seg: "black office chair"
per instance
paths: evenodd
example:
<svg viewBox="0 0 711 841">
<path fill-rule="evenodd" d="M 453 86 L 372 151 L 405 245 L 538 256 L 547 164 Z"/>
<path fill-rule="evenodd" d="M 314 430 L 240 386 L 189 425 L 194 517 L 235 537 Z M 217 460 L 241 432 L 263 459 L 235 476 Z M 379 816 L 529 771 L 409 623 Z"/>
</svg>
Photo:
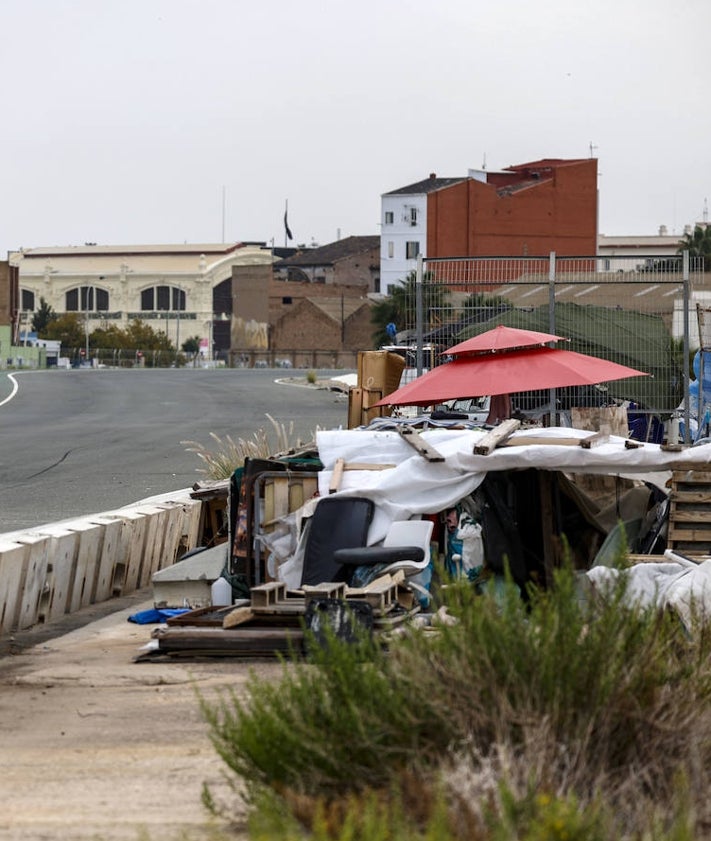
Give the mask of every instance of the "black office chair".
<svg viewBox="0 0 711 841">
<path fill-rule="evenodd" d="M 333 496 L 320 499 L 308 524 L 309 532 L 306 538 L 301 584 L 313 586 L 326 582 L 346 581 L 352 568 L 335 561 L 334 553 L 339 549 L 367 546 L 368 531 L 374 514 L 374 504 L 372 500 L 359 497 L 347 497 Z"/>
</svg>

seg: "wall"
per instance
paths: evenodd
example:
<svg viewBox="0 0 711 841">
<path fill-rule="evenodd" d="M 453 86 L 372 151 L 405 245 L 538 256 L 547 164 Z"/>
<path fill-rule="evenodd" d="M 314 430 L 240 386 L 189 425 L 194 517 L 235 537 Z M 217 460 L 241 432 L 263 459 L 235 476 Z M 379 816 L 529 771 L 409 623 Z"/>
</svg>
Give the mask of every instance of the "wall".
<svg viewBox="0 0 711 841">
<path fill-rule="evenodd" d="M 506 194 L 496 192 L 506 186 L 490 179 L 486 184 L 474 179 L 433 192 L 428 197 L 427 257 L 448 256 L 547 256 L 552 250 L 562 257 L 597 253 L 597 160 L 591 159 L 563 163 L 553 167 L 550 176 L 542 175 L 540 183 L 531 182 Z"/>
<path fill-rule="evenodd" d="M 421 252 L 426 255 L 426 233 L 428 229 L 428 203 L 426 194 L 396 194 L 382 196 L 381 217 L 381 247 L 380 252 L 381 282 L 381 291 L 385 294 L 390 286 L 397 284 L 406 279 L 410 272 L 415 271 L 417 260 L 406 258 L 406 242 L 417 241 Z M 414 226 L 411 221 L 411 211 L 414 207 L 417 215 L 417 221 Z M 393 223 L 385 223 L 386 213 L 393 213 Z M 389 256 L 391 242 L 393 257 Z"/>
<path fill-rule="evenodd" d="M 148 499 L 118 510 L 42 526 L 30 530 L 0 535 L 0 635 L 56 619 L 85 607 L 150 586 L 153 573 L 172 564 L 188 550 L 199 545 L 203 513 L 201 501 L 190 497 L 187 490 Z"/>
<path fill-rule="evenodd" d="M 331 317 L 311 301 L 304 300 L 291 311 L 286 313 L 274 324 L 272 336 L 272 347 L 277 350 L 310 350 L 319 351 L 342 350 L 360 351 L 372 348 L 372 335 L 373 329 L 370 318 L 370 305 L 366 302 L 347 315 L 342 325 L 339 317 Z"/>
</svg>

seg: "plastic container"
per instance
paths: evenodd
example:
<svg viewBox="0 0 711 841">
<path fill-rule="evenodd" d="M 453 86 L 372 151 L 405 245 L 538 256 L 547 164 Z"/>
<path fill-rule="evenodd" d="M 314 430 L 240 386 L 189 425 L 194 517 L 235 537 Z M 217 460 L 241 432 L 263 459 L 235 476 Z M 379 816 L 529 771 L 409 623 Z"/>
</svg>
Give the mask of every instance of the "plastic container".
<svg viewBox="0 0 711 841">
<path fill-rule="evenodd" d="M 232 586 L 224 577 L 220 577 L 213 582 L 211 586 L 211 602 L 213 606 L 222 606 L 231 605 L 233 601 Z"/>
</svg>

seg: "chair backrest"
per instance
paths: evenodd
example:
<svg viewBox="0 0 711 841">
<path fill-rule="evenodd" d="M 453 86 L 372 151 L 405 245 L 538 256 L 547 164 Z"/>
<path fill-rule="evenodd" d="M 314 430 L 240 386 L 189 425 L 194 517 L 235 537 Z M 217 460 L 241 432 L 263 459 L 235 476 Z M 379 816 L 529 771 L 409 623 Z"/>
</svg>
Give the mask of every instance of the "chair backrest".
<svg viewBox="0 0 711 841">
<path fill-rule="evenodd" d="M 422 569 L 430 563 L 430 543 L 434 524 L 432 520 L 426 519 L 418 520 L 395 521 L 391 523 L 383 543 L 383 547 L 410 546 L 418 546 L 424 551 L 424 558 L 420 561 L 400 561 L 392 564 L 385 570 L 389 572 L 401 568 Z"/>
<path fill-rule="evenodd" d="M 368 531 L 373 517 L 374 505 L 372 500 L 359 497 L 345 497 L 333 496 L 320 499 L 312 516 L 304 552 L 304 558 L 301 585 L 317 585 L 325 582 L 344 581 L 348 572 L 341 564 L 334 561 L 333 554 L 338 549 L 361 547 L 367 545 Z"/>
</svg>

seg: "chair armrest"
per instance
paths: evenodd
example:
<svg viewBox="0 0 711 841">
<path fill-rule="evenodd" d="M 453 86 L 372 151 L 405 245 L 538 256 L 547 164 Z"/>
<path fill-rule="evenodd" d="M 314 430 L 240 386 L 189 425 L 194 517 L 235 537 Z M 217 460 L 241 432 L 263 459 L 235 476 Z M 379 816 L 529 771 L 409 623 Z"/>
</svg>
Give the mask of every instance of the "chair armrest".
<svg viewBox="0 0 711 841">
<path fill-rule="evenodd" d="M 419 546 L 393 546 L 389 547 L 377 546 L 365 547 L 339 549 L 334 552 L 334 559 L 338 564 L 350 566 L 357 566 L 381 564 L 389 564 L 406 561 L 418 563 L 423 561 L 425 556 L 423 548 Z"/>
</svg>

